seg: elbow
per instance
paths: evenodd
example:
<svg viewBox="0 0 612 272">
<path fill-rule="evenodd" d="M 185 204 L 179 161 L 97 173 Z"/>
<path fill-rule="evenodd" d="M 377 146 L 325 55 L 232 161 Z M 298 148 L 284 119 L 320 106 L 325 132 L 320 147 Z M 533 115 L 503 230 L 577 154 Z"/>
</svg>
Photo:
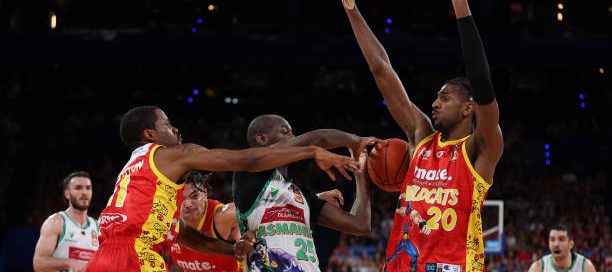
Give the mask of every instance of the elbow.
<svg viewBox="0 0 612 272">
<path fill-rule="evenodd" d="M 370 224 L 369 220 L 367 224 L 357 224 L 353 230 L 349 232 L 350 235 L 359 236 L 366 236 L 370 234 L 371 234 L 372 229 L 371 228 L 371 222 Z"/>
</svg>

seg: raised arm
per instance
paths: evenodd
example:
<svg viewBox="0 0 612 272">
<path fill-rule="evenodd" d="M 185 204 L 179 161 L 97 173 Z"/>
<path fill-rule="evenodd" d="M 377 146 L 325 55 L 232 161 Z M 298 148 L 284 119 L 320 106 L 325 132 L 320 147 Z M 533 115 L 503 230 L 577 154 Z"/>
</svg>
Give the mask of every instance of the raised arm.
<svg viewBox="0 0 612 272">
<path fill-rule="evenodd" d="M 45 221 L 41 227 L 40 236 L 35 248 L 33 263 L 33 267 L 35 271 L 55 271 L 71 269 L 73 271 L 84 271 L 86 264 L 73 260 L 56 258 L 52 256 L 63 229 L 63 219 L 60 215 L 56 213 L 45 220 Z"/>
<path fill-rule="evenodd" d="M 472 93 L 473 98 L 477 105 L 475 108 L 476 118 L 476 128 L 472 137 L 468 140 L 467 147 L 470 157 L 474 163 L 475 169 L 487 182 L 492 182 L 493 175 L 495 167 L 503 152 L 503 139 L 501 130 L 499 126 L 499 110 L 495 95 L 490 73 L 489 66 L 481 39 L 468 5 L 467 0 L 452 0 L 453 7 L 456 15 L 466 72 L 473 88 Z"/>
<path fill-rule="evenodd" d="M 317 224 L 323 226 L 341 231 L 353 235 L 368 235 L 371 231 L 371 211 L 370 196 L 367 187 L 367 183 L 365 171 L 364 171 L 355 175 L 356 185 L 356 196 L 350 214 L 345 212 L 345 211 L 336 205 L 329 203 L 330 202 L 325 203 L 317 219 Z M 359 158 L 360 163 L 363 167 L 367 158 L 367 152 L 363 151 Z"/>
<path fill-rule="evenodd" d="M 289 140 L 274 144 L 273 146 L 286 147 L 302 147 L 312 145 L 320 147 L 324 149 L 331 149 L 341 147 L 346 147 L 352 150 L 353 154 L 358 154 L 358 152 L 364 149 L 368 145 L 373 144 L 380 139 L 373 137 L 362 137 L 336 129 L 319 129 L 304 133 Z"/>
<path fill-rule="evenodd" d="M 375 36 L 370 29 L 354 3 L 354 0 L 345 0 L 344 5 L 347 14 L 357 41 L 362 52 L 367 61 L 369 68 L 375 79 L 377 85 L 387 104 L 388 109 L 396 122 L 402 129 L 407 136 L 412 148 L 422 139 L 433 132 L 431 122 L 427 116 L 414 104 L 410 100 L 398 76 L 392 66 L 386 51 Z"/>
<path fill-rule="evenodd" d="M 347 178 L 351 179 L 346 171 L 359 171 L 358 165 L 352 158 L 335 154 L 315 146 L 301 147 L 274 147 L 252 148 L 241 150 L 209 149 L 193 144 L 184 144 L 175 147 L 163 148 L 154 153 L 154 159 L 157 166 L 162 173 L 172 180 L 178 180 L 186 172 L 193 169 L 209 171 L 239 171 L 258 172 L 276 168 L 300 160 L 314 158 L 320 168 L 326 172 L 332 180 L 335 180 L 334 168 Z"/>
</svg>

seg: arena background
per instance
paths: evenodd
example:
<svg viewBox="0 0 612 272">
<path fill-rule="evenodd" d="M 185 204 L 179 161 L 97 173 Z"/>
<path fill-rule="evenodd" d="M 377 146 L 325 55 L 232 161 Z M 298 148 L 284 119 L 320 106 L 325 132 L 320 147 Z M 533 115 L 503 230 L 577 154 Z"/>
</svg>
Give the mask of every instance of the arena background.
<svg viewBox="0 0 612 272">
<path fill-rule="evenodd" d="M 0 135 L 2 143 L 0 173 L 0 271 L 32 271 L 32 256 L 41 223 L 49 214 L 65 208 L 60 183 L 65 174 L 79 169 L 91 172 L 95 194 L 89 213 L 97 217 L 113 188 L 115 176 L 130 155 L 118 138 L 118 123 L 122 114 L 134 105 L 153 104 L 164 108 L 185 139 L 212 148 L 245 148 L 245 131 L 250 119 L 262 113 L 277 113 L 287 118 L 297 134 L 318 128 L 336 128 L 366 136 L 405 138 L 385 107 L 354 38 L 340 1 L 271 0 L 265 1 L 227 0 L 123 0 L 90 1 L 68 0 L 2 0 L 0 4 Z M 487 199 L 505 200 L 503 253 L 487 257 L 487 271 L 525 271 L 531 262 L 547 252 L 547 226 L 562 221 L 574 228 L 576 251 L 592 259 L 598 271 L 612 271 L 610 156 L 611 123 L 608 115 L 612 100 L 612 53 L 612 1 L 608 0 L 475 0 L 470 2 L 488 54 L 501 112 L 501 122 L 506 148 Z M 450 1 L 366 0 L 357 3 L 385 47 L 412 100 L 427 113 L 442 81 L 462 73 L 462 61 Z M 317 248 L 322 267 L 330 271 L 377 271 L 391 223 L 396 195 L 373 189 L 373 233 L 359 239 L 321 228 L 316 230 Z M 313 168 L 308 184 L 317 190 L 340 188 L 345 193 L 348 211 L 354 191 L 352 182 L 331 182 Z M 215 174 L 212 197 L 229 202 L 231 183 L 228 173 Z"/>
</svg>

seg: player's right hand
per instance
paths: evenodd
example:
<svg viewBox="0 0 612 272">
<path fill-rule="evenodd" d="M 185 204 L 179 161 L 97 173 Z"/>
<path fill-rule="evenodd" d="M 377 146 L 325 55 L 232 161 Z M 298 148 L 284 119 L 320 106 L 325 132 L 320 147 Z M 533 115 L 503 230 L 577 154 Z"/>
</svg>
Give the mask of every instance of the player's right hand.
<svg viewBox="0 0 612 272">
<path fill-rule="evenodd" d="M 336 180 L 336 176 L 332 168 L 334 168 L 342 175 L 348 180 L 352 180 L 352 178 L 347 171 L 355 173 L 359 173 L 361 170 L 359 163 L 349 157 L 335 154 L 324 149 L 317 147 L 314 158 L 317 164 L 322 170 L 326 172 L 329 177 L 334 181 Z"/>
<path fill-rule="evenodd" d="M 349 151 L 350 151 L 353 158 L 357 161 L 360 159 L 360 156 L 366 149 L 367 146 L 373 145 L 381 141 L 381 139 L 374 137 L 371 136 L 367 137 L 357 137 L 349 147 L 348 145 Z"/>
<path fill-rule="evenodd" d="M 242 237 L 236 241 L 234 245 L 235 257 L 240 261 L 245 260 L 253 252 L 253 248 L 255 243 L 255 235 L 252 231 L 247 231 Z"/>
<path fill-rule="evenodd" d="M 355 5 L 355 0 L 342 0 L 343 6 L 346 8 L 344 9 L 350 10 L 354 9 Z"/>
</svg>

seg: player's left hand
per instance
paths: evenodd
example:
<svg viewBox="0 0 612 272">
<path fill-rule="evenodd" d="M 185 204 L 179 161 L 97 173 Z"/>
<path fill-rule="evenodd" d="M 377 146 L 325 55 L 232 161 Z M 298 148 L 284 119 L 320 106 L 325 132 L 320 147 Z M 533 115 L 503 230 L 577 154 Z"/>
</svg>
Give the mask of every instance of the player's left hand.
<svg viewBox="0 0 612 272">
<path fill-rule="evenodd" d="M 327 191 L 316 194 L 318 198 L 336 206 L 343 205 L 344 205 L 344 199 L 342 194 L 338 189 L 334 189 L 334 190 Z"/>
<path fill-rule="evenodd" d="M 353 158 L 357 161 L 359 160 L 360 156 L 366 149 L 367 146 L 373 145 L 382 140 L 376 137 L 368 136 L 370 137 L 358 137 L 348 146 L 349 150 L 350 151 Z"/>
<path fill-rule="evenodd" d="M 242 261 L 252 254 L 254 248 L 255 240 L 255 235 L 252 231 L 247 231 L 242 237 L 236 241 L 234 245 L 235 257 L 240 261 Z"/>
</svg>

